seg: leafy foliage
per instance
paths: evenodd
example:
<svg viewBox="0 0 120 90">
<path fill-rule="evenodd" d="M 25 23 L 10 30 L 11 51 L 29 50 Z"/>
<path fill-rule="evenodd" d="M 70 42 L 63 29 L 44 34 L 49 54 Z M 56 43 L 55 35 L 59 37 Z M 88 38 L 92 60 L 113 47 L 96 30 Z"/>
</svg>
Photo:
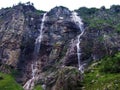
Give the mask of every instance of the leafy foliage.
<svg viewBox="0 0 120 90">
<path fill-rule="evenodd" d="M 120 5 L 112 5 L 110 9 L 111 10 L 116 13 L 120 12 Z"/>
<path fill-rule="evenodd" d="M 34 89 L 32 90 L 43 90 L 41 86 L 42 85 L 36 85 Z"/>
<path fill-rule="evenodd" d="M 114 29 L 115 33 L 119 33 L 120 31 L 120 27 L 119 25 L 120 21 L 119 16 L 120 18 L 120 5 L 112 5 L 110 9 L 106 9 L 104 6 L 99 9 L 95 8 L 90 8 L 82 7 L 75 11 L 79 14 L 78 15 L 82 17 L 83 21 L 85 24 L 87 28 L 98 30 L 99 28 L 99 30 L 103 30 L 105 26 L 106 27 L 110 27 L 109 26 L 113 27 L 113 31 Z"/>
<path fill-rule="evenodd" d="M 103 59 L 101 63 L 102 63 L 102 66 L 101 71 L 105 72 L 106 74 L 106 72 L 109 73 L 120 73 L 120 53 L 115 54 L 112 58 L 112 55 L 111 57 L 107 57 Z"/>
<path fill-rule="evenodd" d="M 120 33 L 120 24 L 118 24 L 114 27 L 116 28 L 116 32 L 119 33 Z"/>
<path fill-rule="evenodd" d="M 120 88 L 120 72 L 119 74 L 120 70 L 120 53 L 118 53 L 113 56 L 106 57 L 100 61 L 92 63 L 86 72 L 85 71 L 84 77 L 83 86 L 85 90 L 98 90 L 96 89 L 103 90 L 119 90 Z"/>
<path fill-rule="evenodd" d="M 17 83 L 11 75 L 0 73 L 0 79 L 1 77 L 0 82 L 0 90 L 23 90 L 23 88 L 18 84 Z"/>
</svg>

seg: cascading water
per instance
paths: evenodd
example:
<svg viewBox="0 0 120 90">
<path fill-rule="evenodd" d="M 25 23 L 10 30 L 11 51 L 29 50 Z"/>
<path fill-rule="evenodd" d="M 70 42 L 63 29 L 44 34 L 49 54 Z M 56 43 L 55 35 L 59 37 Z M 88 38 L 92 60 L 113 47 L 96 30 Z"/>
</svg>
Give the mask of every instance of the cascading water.
<svg viewBox="0 0 120 90">
<path fill-rule="evenodd" d="M 32 78 L 27 81 L 23 87 L 25 90 L 32 90 L 34 86 L 35 82 L 38 78 L 37 74 L 38 76 L 38 70 L 39 72 L 38 67 L 38 62 L 36 62 L 38 61 L 34 62 L 31 64 L 32 76 L 31 74 Z M 35 58 L 36 58 L 40 50 L 41 41 L 43 36 L 44 20 L 45 22 L 46 16 L 46 12 L 43 16 L 40 28 L 39 30 L 40 34 L 36 39 L 35 44 L 34 52 Z"/>
<path fill-rule="evenodd" d="M 44 22 L 46 18 L 46 14 L 47 14 L 46 12 L 43 16 L 41 26 L 39 30 L 40 34 L 37 38 L 35 42 L 35 44 L 34 53 L 37 54 L 39 53 L 41 42 L 43 35 Z"/>
<path fill-rule="evenodd" d="M 76 25 L 78 25 L 80 30 L 81 30 L 81 32 L 78 36 L 77 38 L 77 42 L 76 47 L 77 45 L 77 51 L 78 63 L 79 69 L 81 72 L 81 73 L 85 72 L 83 70 L 83 65 L 81 63 L 81 59 L 80 61 L 81 57 L 81 50 L 80 46 L 81 40 L 81 36 L 83 35 L 84 31 L 82 19 L 78 16 L 77 17 L 77 13 L 75 12 L 72 13 L 72 18 Z"/>
<path fill-rule="evenodd" d="M 32 89 L 34 86 L 35 81 L 37 78 L 35 76 L 37 72 L 37 66 L 38 68 L 37 63 L 36 61 L 36 63 L 31 65 L 32 71 L 32 78 L 27 81 L 23 87 L 25 90 L 32 90 Z"/>
</svg>

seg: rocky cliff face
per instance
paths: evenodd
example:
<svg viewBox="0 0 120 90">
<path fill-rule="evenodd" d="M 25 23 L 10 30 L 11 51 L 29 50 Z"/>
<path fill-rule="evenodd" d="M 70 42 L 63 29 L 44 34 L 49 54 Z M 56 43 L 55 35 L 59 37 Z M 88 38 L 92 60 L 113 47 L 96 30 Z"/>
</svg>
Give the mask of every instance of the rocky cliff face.
<svg viewBox="0 0 120 90">
<path fill-rule="evenodd" d="M 76 45 L 77 41 L 77 37 L 81 32 L 79 28 L 73 21 L 71 15 L 72 15 L 72 11 L 71 11 L 67 8 L 60 6 L 61 7 L 56 7 L 52 9 L 48 12 L 46 14 L 46 18 L 44 22 L 43 32 L 43 36 L 41 40 L 41 46 L 38 54 L 36 56 L 34 53 L 35 42 L 40 33 L 39 30 L 41 25 L 42 19 L 44 13 L 37 10 L 31 5 L 25 5 L 21 4 L 16 6 L 12 8 L 1 9 L 0 12 L 0 66 L 0 70 L 4 72 L 10 72 L 12 68 L 13 69 L 17 70 L 19 73 L 16 78 L 17 81 L 23 85 L 32 77 L 32 73 L 31 65 L 37 62 L 37 70 L 36 74 L 38 78 L 35 82 L 35 85 L 39 84 L 45 86 L 47 90 L 80 90 L 81 87 L 80 82 L 82 78 L 82 76 L 78 70 L 77 49 Z M 89 17 L 90 16 L 82 17 L 85 24 L 85 31 L 82 37 L 81 36 L 81 41 L 80 45 L 82 53 L 81 54 L 81 59 L 82 63 L 86 63 L 87 65 L 90 61 L 94 60 L 98 60 L 105 56 L 106 55 L 111 55 L 120 50 L 120 37 L 118 33 L 119 32 L 114 32 L 115 30 L 116 29 L 108 25 L 104 25 L 103 28 L 96 28 L 90 27 L 90 23 L 86 23 L 86 18 L 89 19 Z M 6 65 L 11 68 L 6 68 Z M 79 13 L 79 9 L 77 12 Z M 99 13 L 99 11 L 96 12 Z"/>
<path fill-rule="evenodd" d="M 107 56 L 112 55 L 120 50 L 120 44 L 119 39 L 120 37 L 119 32 L 120 28 L 119 30 L 119 25 L 120 21 L 119 21 L 118 17 L 120 17 L 119 15 L 120 11 L 119 13 L 120 6 L 116 6 L 112 5 L 110 9 L 105 9 L 105 7 L 101 7 L 100 9 L 93 8 L 89 9 L 84 7 L 77 10 L 75 11 L 79 13 L 83 19 L 84 23 L 85 23 L 86 31 L 85 35 L 83 37 L 83 43 L 82 48 L 83 50 L 81 51 L 85 52 L 83 56 L 83 57 L 88 58 L 92 57 L 92 60 L 98 60 L 105 56 Z"/>
</svg>

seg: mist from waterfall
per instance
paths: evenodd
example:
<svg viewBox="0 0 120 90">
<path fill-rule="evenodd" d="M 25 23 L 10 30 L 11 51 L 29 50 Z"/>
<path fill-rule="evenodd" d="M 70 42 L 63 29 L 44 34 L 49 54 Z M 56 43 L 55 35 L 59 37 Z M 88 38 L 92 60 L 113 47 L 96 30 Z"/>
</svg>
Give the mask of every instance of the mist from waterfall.
<svg viewBox="0 0 120 90">
<path fill-rule="evenodd" d="M 35 84 L 35 82 L 38 78 L 38 71 L 39 73 L 38 65 L 39 65 L 37 61 L 36 61 L 31 64 L 31 68 L 32 74 L 31 73 L 32 78 L 27 81 L 24 85 L 23 88 L 26 90 L 32 90 Z M 34 53 L 35 59 L 39 53 L 40 49 L 40 47 L 43 35 L 44 22 L 46 18 L 46 12 L 43 16 L 42 20 L 39 31 L 40 33 L 38 37 L 36 38 L 34 50 Z"/>
<path fill-rule="evenodd" d="M 83 23 L 81 18 L 78 16 L 76 12 L 73 12 L 72 14 L 72 18 L 76 25 L 80 27 L 79 28 L 81 32 L 77 37 L 77 45 L 76 43 L 77 50 L 78 64 L 79 69 L 81 72 L 82 73 L 85 71 L 83 70 L 84 68 L 82 64 L 81 63 L 81 50 L 80 45 L 81 41 L 81 37 L 84 33 Z"/>
</svg>

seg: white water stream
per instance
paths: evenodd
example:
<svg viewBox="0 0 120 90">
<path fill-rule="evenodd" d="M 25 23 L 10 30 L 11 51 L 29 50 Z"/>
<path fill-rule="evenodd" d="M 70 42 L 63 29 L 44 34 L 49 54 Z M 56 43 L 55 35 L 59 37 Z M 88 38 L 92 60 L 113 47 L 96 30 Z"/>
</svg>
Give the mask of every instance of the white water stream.
<svg viewBox="0 0 120 90">
<path fill-rule="evenodd" d="M 25 90 L 32 90 L 34 86 L 35 82 L 38 78 L 37 74 L 38 76 L 38 70 L 39 72 L 38 67 L 38 62 L 36 62 L 38 61 L 34 62 L 31 64 L 31 68 L 32 74 L 31 73 L 32 78 L 27 81 L 23 87 Z M 46 16 L 46 12 L 43 16 L 40 28 L 39 30 L 40 34 L 36 39 L 35 43 L 34 54 L 37 54 L 34 56 L 37 56 L 40 50 L 41 41 L 43 36 L 44 20 L 45 22 Z"/>
<path fill-rule="evenodd" d="M 80 61 L 81 57 L 81 50 L 80 46 L 81 40 L 81 36 L 83 35 L 84 31 L 83 24 L 81 19 L 78 15 L 77 17 L 77 13 L 75 12 L 72 13 L 72 18 L 76 25 L 78 25 L 80 30 L 81 30 L 81 32 L 78 36 L 77 38 L 77 42 L 76 47 L 77 45 L 77 51 L 78 63 L 79 69 L 81 72 L 81 73 L 85 72 L 83 70 L 83 65 L 81 63 L 81 59 Z M 37 75 L 36 77 L 38 70 L 38 63 L 37 62 L 33 62 L 35 63 L 31 64 L 31 68 L 32 72 L 31 77 L 32 75 L 31 79 L 28 80 L 23 87 L 25 90 L 32 90 L 34 86 L 35 82 L 37 78 Z M 39 30 L 40 34 L 36 39 L 35 44 L 34 53 L 37 54 L 39 53 L 40 49 L 41 41 L 43 36 L 43 32 L 44 24 L 46 17 L 46 12 L 43 16 L 40 28 Z"/>
<path fill-rule="evenodd" d="M 32 78 L 27 81 L 23 87 L 25 90 L 32 90 L 34 86 L 35 82 L 35 80 L 38 78 L 34 76 L 37 74 L 38 66 L 36 65 L 38 65 L 36 61 L 36 63 L 31 65 L 32 73 Z"/>
<path fill-rule="evenodd" d="M 72 13 L 72 18 L 76 25 L 78 25 L 80 30 L 81 30 L 81 32 L 78 36 L 77 38 L 77 42 L 76 47 L 77 45 L 77 51 L 78 63 L 79 69 L 81 72 L 82 73 L 85 71 L 83 70 L 84 68 L 82 64 L 81 63 L 81 50 L 80 45 L 81 41 L 81 37 L 84 33 L 83 23 L 81 18 L 79 16 L 78 17 L 76 12 L 75 12 Z"/>
<path fill-rule="evenodd" d="M 41 42 L 43 35 L 44 22 L 46 18 L 46 14 L 47 14 L 46 12 L 43 16 L 40 29 L 39 28 L 40 35 L 36 38 L 34 51 L 35 54 L 38 54 L 40 49 Z"/>
</svg>

